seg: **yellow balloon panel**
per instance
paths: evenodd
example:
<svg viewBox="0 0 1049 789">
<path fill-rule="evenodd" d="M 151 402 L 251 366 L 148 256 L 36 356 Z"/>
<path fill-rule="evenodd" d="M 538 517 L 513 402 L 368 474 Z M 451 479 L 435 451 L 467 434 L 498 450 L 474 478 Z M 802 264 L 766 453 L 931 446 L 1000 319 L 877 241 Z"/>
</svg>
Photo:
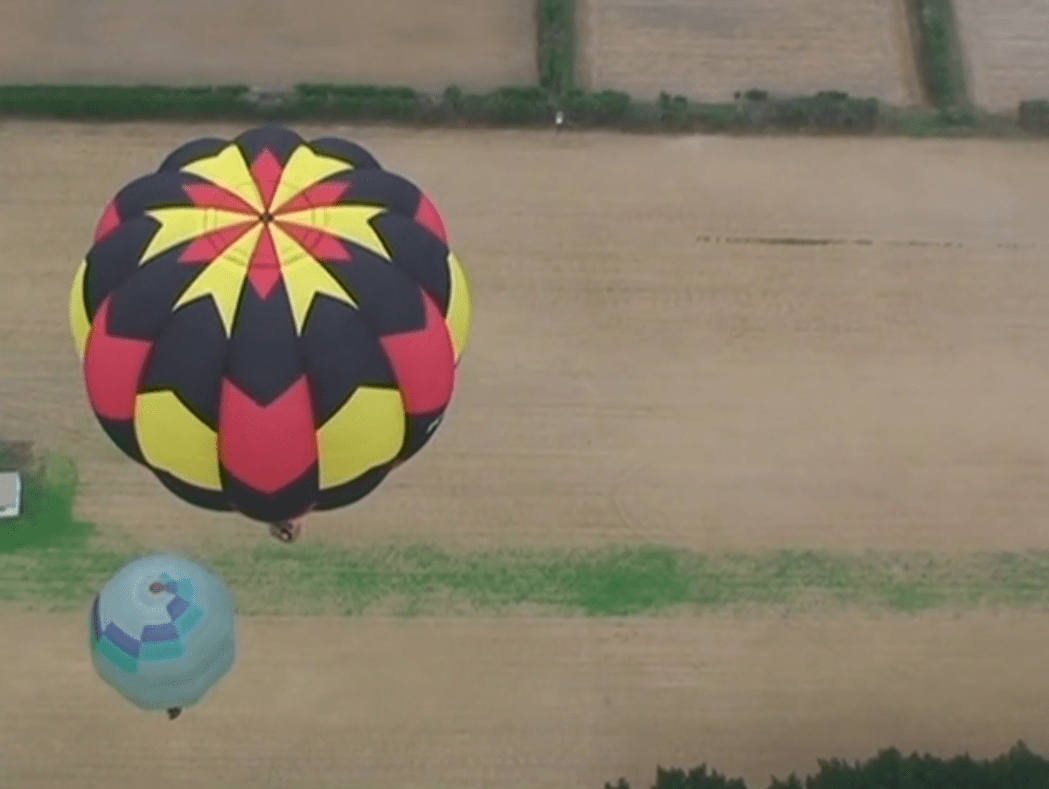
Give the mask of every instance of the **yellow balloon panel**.
<svg viewBox="0 0 1049 789">
<path fill-rule="evenodd" d="M 90 327 L 90 323 L 84 299 L 84 280 L 87 266 L 86 261 L 82 261 L 76 271 L 69 299 L 69 316 L 70 326 L 78 356 L 83 359 Z"/>
<path fill-rule="evenodd" d="M 471 324 L 471 302 L 469 289 L 465 273 L 454 253 L 449 252 L 447 260 L 451 279 L 451 285 L 447 317 L 446 322 L 451 336 L 456 361 L 458 361 L 468 342 Z"/>
<path fill-rule="evenodd" d="M 405 436 L 405 416 L 401 395 L 397 390 L 368 387 L 359 387 L 350 398 L 317 432 L 320 486 L 324 490 L 351 481 L 373 468 L 389 462 L 401 451 Z"/>
<path fill-rule="evenodd" d="M 185 407 L 176 395 L 169 391 L 142 393 L 136 399 L 134 422 L 137 440 L 146 462 L 154 468 L 168 473 L 186 483 L 211 491 L 220 491 L 222 487 L 219 467 L 217 434 Z"/>
</svg>

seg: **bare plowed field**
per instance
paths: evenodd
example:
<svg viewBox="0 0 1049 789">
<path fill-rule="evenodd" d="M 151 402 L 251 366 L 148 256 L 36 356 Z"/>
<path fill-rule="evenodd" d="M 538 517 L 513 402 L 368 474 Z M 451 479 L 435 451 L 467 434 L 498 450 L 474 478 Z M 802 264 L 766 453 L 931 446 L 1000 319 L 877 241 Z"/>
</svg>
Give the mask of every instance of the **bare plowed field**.
<svg viewBox="0 0 1049 789">
<path fill-rule="evenodd" d="M 1049 547 L 1049 420 L 1041 418 L 1049 398 L 1048 155 L 1044 146 L 981 141 L 660 139 L 624 136 L 393 131 L 341 129 L 431 192 L 448 219 L 454 245 L 472 277 L 477 326 L 450 415 L 429 447 L 361 505 L 312 520 L 305 542 L 567 547 L 654 542 L 706 551 L 793 548 L 1016 551 Z M 1043 612 L 987 611 L 906 617 L 817 607 L 814 613 L 615 619 L 537 617 L 380 618 L 242 619 L 240 663 L 209 700 L 174 722 L 137 713 L 97 680 L 88 660 L 83 616 L 0 615 L 0 786 L 27 789 L 206 786 L 210 789 L 441 789 L 595 789 L 621 775 L 646 786 L 656 765 L 709 764 L 764 786 L 769 774 L 813 770 L 818 757 L 866 758 L 880 747 L 994 755 L 1021 738 L 1043 753 L 1049 621 Z M 29 439 L 76 456 L 85 481 L 80 509 L 112 541 L 125 532 L 152 546 L 195 547 L 217 536 L 234 548 L 267 541 L 256 526 L 184 507 L 110 445 L 87 410 L 65 319 L 69 281 L 101 208 L 112 192 L 190 136 L 232 128 L 0 124 L 0 437 Z"/>
<path fill-rule="evenodd" d="M 217 0 L 93 0 L 89 2 L 0 0 L 0 83 L 230 84 L 239 83 L 276 89 L 300 82 L 329 82 L 345 84 L 406 84 L 420 89 L 441 90 L 452 84 L 476 88 L 535 82 L 534 24 L 531 4 L 517 0 L 390 0 L 348 3 L 337 0 Z"/>
<path fill-rule="evenodd" d="M 16 636 L 0 641 L 0 783 L 21 789 L 104 789 L 148 783 L 154 789 L 205 786 L 209 789 L 434 789 L 440 787 L 530 789 L 597 789 L 623 775 L 636 786 L 649 786 L 657 764 L 691 766 L 703 761 L 764 788 L 770 774 L 815 772 L 818 757 L 867 758 L 886 744 L 948 756 L 966 749 L 975 757 L 995 756 L 1023 737 L 1031 748 L 1046 752 L 1044 700 L 1049 692 L 1043 657 L 1049 645 L 1049 621 L 1044 616 L 977 614 L 958 618 L 926 617 L 856 621 L 843 616 L 816 619 L 522 620 L 248 619 L 241 626 L 241 656 L 231 675 L 205 702 L 174 721 L 138 713 L 97 680 L 86 654 L 84 617 L 1 617 L 4 632 Z"/>
<path fill-rule="evenodd" d="M 1049 97 L 1049 5 L 1021 0 L 954 0 L 961 38 L 967 61 L 970 90 L 975 103 L 988 109 L 1014 111 L 1021 100 Z"/>
<path fill-rule="evenodd" d="M 824 90 L 843 90 L 857 96 L 873 96 L 899 105 L 916 102 L 918 94 L 902 0 L 794 0 L 788 4 L 774 0 L 583 0 L 581 7 L 583 38 L 582 79 L 596 89 L 614 88 L 652 99 L 662 91 L 710 101 L 730 101 L 734 91 L 760 88 L 783 94 L 806 94 Z"/>
<path fill-rule="evenodd" d="M 1046 269 L 1049 159 L 1043 146 L 968 142 L 666 139 L 603 135 L 411 133 L 372 129 L 347 133 L 373 147 L 382 160 L 428 188 L 445 213 L 476 294 L 476 330 L 449 418 L 432 445 L 358 506 L 314 519 L 313 538 L 363 543 L 388 539 L 459 545 L 584 545 L 657 541 L 707 550 L 813 546 L 856 549 L 1049 547 L 1049 422 L 1035 418 L 1049 399 L 1049 274 Z M 120 185 L 157 164 L 168 149 L 205 128 L 7 124 L 0 128 L 2 315 L 0 436 L 29 439 L 76 454 L 86 484 L 80 512 L 108 529 L 135 531 L 163 544 L 193 544 L 209 536 L 250 540 L 259 527 L 185 507 L 111 445 L 88 412 L 66 323 L 68 286 L 102 205 Z"/>
</svg>

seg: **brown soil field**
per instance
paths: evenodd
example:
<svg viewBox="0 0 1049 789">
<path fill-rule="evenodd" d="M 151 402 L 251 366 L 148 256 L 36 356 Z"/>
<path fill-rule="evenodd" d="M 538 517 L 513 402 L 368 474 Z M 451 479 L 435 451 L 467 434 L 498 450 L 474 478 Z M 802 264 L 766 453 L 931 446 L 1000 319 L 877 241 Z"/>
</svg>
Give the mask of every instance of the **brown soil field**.
<svg viewBox="0 0 1049 789">
<path fill-rule="evenodd" d="M 769 0 L 582 0 L 580 14 L 582 36 L 580 77 L 589 87 L 621 89 L 640 97 L 654 98 L 662 91 L 708 101 L 730 101 L 734 92 L 759 87 L 780 94 L 808 94 L 823 90 L 843 90 L 858 96 L 876 97 L 895 104 L 918 104 L 921 97 L 902 0 L 794 0 L 789 5 Z"/>
<path fill-rule="evenodd" d="M 183 0 L 173 3 L 156 0 L 94 0 L 89 3 L 71 3 L 64 0 L 0 0 L 0 83 L 225 84 L 240 83 L 274 90 L 299 82 L 331 82 L 345 84 L 405 84 L 421 89 L 440 91 L 452 84 L 479 89 L 508 84 L 532 84 L 536 78 L 534 21 L 531 4 L 517 0 L 385 0 L 380 3 L 347 3 L 336 0 Z"/>
<path fill-rule="evenodd" d="M 104 789 L 148 783 L 152 788 L 273 789 L 434 789 L 440 787 L 530 789 L 595 789 L 624 775 L 636 788 L 650 785 L 657 764 L 690 767 L 702 761 L 763 788 L 772 774 L 815 772 L 817 758 L 866 759 L 886 745 L 949 756 L 967 749 L 975 758 L 995 756 L 1022 738 L 1039 753 L 1049 748 L 1044 722 L 1049 683 L 1043 660 L 1049 644 L 1049 619 L 1035 615 L 985 613 L 960 617 L 888 618 L 860 621 L 844 616 L 813 619 L 524 620 L 253 619 L 241 622 L 239 663 L 204 703 L 174 721 L 138 713 L 97 679 L 87 656 L 84 618 L 63 616 L 0 617 L 6 636 L 0 643 L 0 783 L 21 789 Z"/>
<path fill-rule="evenodd" d="M 966 56 L 970 94 L 978 106 L 994 110 L 1015 111 L 1020 100 L 1049 98 L 1049 6 L 1027 0 L 954 0 L 961 40 Z"/>
<path fill-rule="evenodd" d="M 810 547 L 853 549 L 1020 549 L 1049 547 L 1049 422 L 1038 417 L 1049 398 L 1049 272 L 1046 268 L 1049 155 L 1043 145 L 976 141 L 667 138 L 588 134 L 418 132 L 339 128 L 428 190 L 447 217 L 455 247 L 472 277 L 477 319 L 454 408 L 430 447 L 360 505 L 313 520 L 307 539 L 351 543 L 431 540 L 446 546 L 581 545 L 657 541 L 705 550 Z M 0 785 L 31 789 L 131 785 L 301 789 L 595 788 L 621 775 L 646 786 L 656 765 L 710 764 L 763 785 L 770 772 L 811 771 L 820 757 L 866 758 L 881 746 L 992 756 L 1021 738 L 1043 752 L 1049 616 L 1017 613 L 900 617 L 846 614 L 617 620 L 555 619 L 244 619 L 241 662 L 208 702 L 173 723 L 138 714 L 92 676 L 82 616 L 0 616 Z M 244 545 L 267 539 L 252 525 L 182 506 L 109 444 L 87 410 L 66 323 L 67 288 L 102 206 L 116 189 L 205 126 L 0 124 L 0 321 L 0 434 L 74 454 L 86 481 L 80 510 L 113 539 L 128 531 L 155 546 L 190 547 L 212 538 Z"/>
<path fill-rule="evenodd" d="M 374 128 L 344 130 L 433 194 L 450 225 L 455 247 L 473 280 L 476 327 L 449 417 L 430 446 L 357 506 L 314 518 L 311 538 L 353 543 L 431 540 L 450 546 L 577 545 L 656 541 L 706 550 L 807 546 L 850 549 L 1047 548 L 1049 423 L 1036 417 L 1049 399 L 1049 276 L 1046 269 L 1049 159 L 1044 146 L 977 141 L 742 139 L 394 131 Z M 40 125 L 8 123 L 0 126 L 0 201 L 1 437 L 31 440 L 76 456 L 85 482 L 80 511 L 113 534 L 130 530 L 157 546 L 190 547 L 209 537 L 237 542 L 259 540 L 259 526 L 185 506 L 111 446 L 88 411 L 66 322 L 68 287 L 101 208 L 115 190 L 205 127 Z M 774 243 L 788 239 L 847 243 Z"/>
</svg>

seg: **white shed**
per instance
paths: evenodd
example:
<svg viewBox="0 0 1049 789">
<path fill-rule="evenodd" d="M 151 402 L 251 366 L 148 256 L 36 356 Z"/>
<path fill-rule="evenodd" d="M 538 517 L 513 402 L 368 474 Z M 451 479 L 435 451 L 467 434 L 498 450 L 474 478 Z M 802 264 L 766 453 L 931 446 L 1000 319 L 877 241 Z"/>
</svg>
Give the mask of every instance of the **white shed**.
<svg viewBox="0 0 1049 789">
<path fill-rule="evenodd" d="M 22 486 L 19 472 L 0 472 L 0 518 L 16 518 L 20 513 Z"/>
</svg>

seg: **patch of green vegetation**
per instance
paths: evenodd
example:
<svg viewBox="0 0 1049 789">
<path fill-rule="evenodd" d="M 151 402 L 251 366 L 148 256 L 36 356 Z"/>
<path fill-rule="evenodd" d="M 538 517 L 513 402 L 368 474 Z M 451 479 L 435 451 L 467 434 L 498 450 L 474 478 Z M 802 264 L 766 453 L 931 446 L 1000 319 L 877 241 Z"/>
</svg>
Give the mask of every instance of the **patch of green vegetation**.
<svg viewBox="0 0 1049 789">
<path fill-rule="evenodd" d="M 62 611 L 77 610 L 86 606 L 105 581 L 135 555 L 116 552 L 85 549 L 77 550 L 66 548 L 32 548 L 0 556 L 0 602 L 17 605 L 22 608 Z"/>
<path fill-rule="evenodd" d="M 908 10 L 912 14 L 919 39 L 918 43 L 919 67 L 929 99 L 935 107 L 950 111 L 970 104 L 967 88 L 962 47 L 958 33 L 952 0 L 912 0 L 908 4 Z"/>
<path fill-rule="evenodd" d="M 536 0 L 535 11 L 536 20 L 537 70 L 541 87 L 555 94 L 561 94 L 573 88 L 575 79 L 576 57 L 576 15 L 575 0 Z"/>
<path fill-rule="evenodd" d="M 664 615 L 744 608 L 846 607 L 916 613 L 939 608 L 970 609 L 985 606 L 1028 608 L 1049 606 L 1049 551 L 950 554 L 907 552 L 846 553 L 820 550 L 778 550 L 749 553 L 702 553 L 658 545 L 619 546 L 599 549 L 512 549 L 458 552 L 431 545 L 340 548 L 308 541 L 288 547 L 263 538 L 255 549 L 210 551 L 201 557 L 223 575 L 237 595 L 242 613 L 262 615 L 359 615 L 377 611 L 407 616 L 458 613 L 611 616 Z M 93 527 L 73 517 L 76 471 L 70 462 L 50 458 L 25 475 L 22 516 L 0 526 L 0 602 L 53 610 L 74 610 L 83 606 L 114 571 L 144 550 L 132 545 L 117 552 L 92 541 Z"/>
<path fill-rule="evenodd" d="M 203 557 L 224 576 L 236 593 L 243 613 L 253 615 L 361 615 L 372 611 L 404 616 L 458 614 L 514 614 L 605 616 L 667 615 L 742 608 L 855 608 L 917 613 L 939 608 L 969 609 L 985 606 L 1028 608 L 1049 606 L 1049 553 L 966 554 L 959 556 L 783 550 L 751 554 L 702 554 L 655 545 L 594 550 L 508 550 L 458 553 L 427 545 L 340 549 L 319 545 L 288 547 L 264 544 L 253 550 L 227 551 Z M 105 578 L 133 556 L 106 550 L 26 549 L 0 558 L 0 599 L 58 610 L 83 606 Z"/>
<path fill-rule="evenodd" d="M 452 85 L 440 93 L 427 93 L 404 86 L 301 84 L 285 91 L 261 92 L 234 85 L 197 87 L 0 85 L 0 117 L 94 121 L 152 120 L 156 121 L 221 120 L 261 123 L 329 122 L 390 123 L 419 127 L 549 128 L 557 111 L 563 111 L 569 129 L 608 129 L 639 133 L 817 134 L 870 135 L 1018 137 L 1049 134 L 1044 102 L 1034 100 L 1021 103 L 1019 115 L 983 113 L 967 105 L 932 110 L 896 108 L 869 97 L 856 97 L 840 91 L 823 91 L 807 96 L 775 96 L 760 88 L 738 92 L 732 102 L 699 102 L 680 95 L 661 94 L 655 101 L 644 101 L 618 90 L 587 91 L 572 85 L 565 70 L 561 76 L 545 78 L 543 85 L 505 86 L 477 94 Z"/>
<path fill-rule="evenodd" d="M 29 548 L 56 548 L 75 549 L 85 547 L 93 531 L 93 525 L 74 518 L 73 507 L 77 486 L 76 468 L 71 461 L 55 456 L 50 456 L 38 461 L 23 462 L 11 459 L 7 466 L 20 471 L 22 486 L 22 498 L 20 512 L 16 518 L 0 521 L 0 556 Z M 0 451 L 0 466 L 6 460 Z"/>
<path fill-rule="evenodd" d="M 90 598 L 105 579 L 119 568 L 127 557 L 92 548 L 90 542 L 95 530 L 92 524 L 74 517 L 74 506 L 78 481 L 75 465 L 68 459 L 52 455 L 37 459 L 23 447 L 11 452 L 11 445 L 0 445 L 0 467 L 19 471 L 22 483 L 21 507 L 18 517 L 0 522 L 0 602 L 21 604 L 28 607 L 67 608 Z"/>
<path fill-rule="evenodd" d="M 114 86 L 96 85 L 0 85 L 0 115 L 70 119 L 110 120 L 117 121 L 151 118 L 174 120 L 230 118 L 237 119 L 250 117 L 249 90 L 246 86 L 231 85 L 178 87 L 154 85 Z"/>
<path fill-rule="evenodd" d="M 793 772 L 785 779 L 770 777 L 768 784 L 758 785 L 770 789 L 901 789 L 951 789 L 1032 788 L 1049 786 L 1049 760 L 1031 751 L 1021 739 L 1006 752 L 993 759 L 974 760 L 967 752 L 946 758 L 912 752 L 908 757 L 895 747 L 884 748 L 866 762 L 837 758 L 818 758 L 819 772 L 802 777 Z M 653 789 L 749 789 L 752 785 L 740 778 L 733 778 L 704 764 L 689 769 L 657 767 Z M 631 785 L 621 777 L 615 784 L 605 782 L 604 789 L 631 789 Z"/>
<path fill-rule="evenodd" d="M 956 121 L 955 115 L 944 111 L 934 111 L 910 109 L 894 111 L 889 117 L 892 130 L 904 136 L 917 138 L 940 137 L 956 137 L 966 132 L 974 133 L 976 127 L 971 125 L 960 126 Z"/>
</svg>

